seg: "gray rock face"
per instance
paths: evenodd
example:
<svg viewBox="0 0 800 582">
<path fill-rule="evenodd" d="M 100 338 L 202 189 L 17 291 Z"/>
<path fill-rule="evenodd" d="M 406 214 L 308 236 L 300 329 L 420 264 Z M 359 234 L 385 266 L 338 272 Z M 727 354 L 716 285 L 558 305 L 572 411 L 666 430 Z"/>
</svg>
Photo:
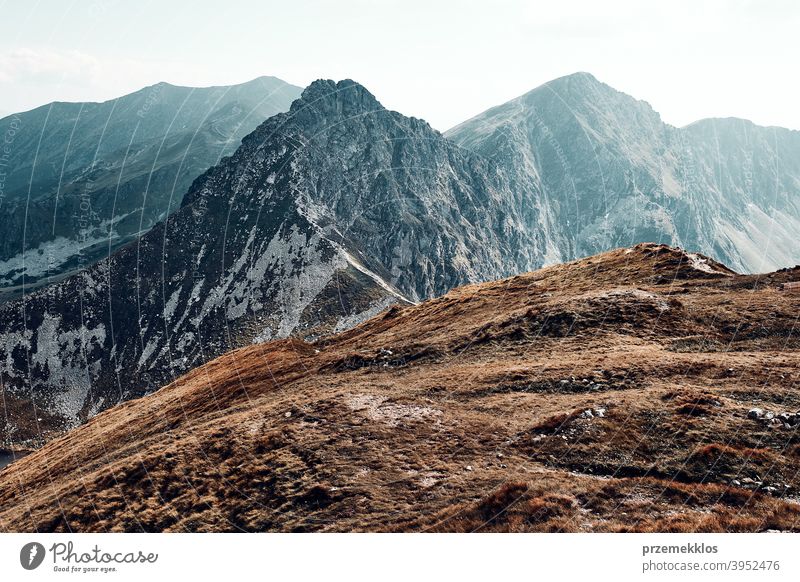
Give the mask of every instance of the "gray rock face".
<svg viewBox="0 0 800 582">
<path fill-rule="evenodd" d="M 542 250 L 539 231 L 528 226 L 538 218 L 537 206 L 520 197 L 494 163 L 456 147 L 423 121 L 385 110 L 365 88 L 351 81 L 312 83 L 276 131 L 289 136 L 287 140 L 296 144 L 291 163 L 298 168 L 291 187 L 297 191 L 307 214 L 330 238 L 341 240 L 359 260 L 414 301 L 443 293 L 455 286 L 532 269 L 538 265 Z M 261 139 L 264 127 L 245 140 Z"/>
<path fill-rule="evenodd" d="M 547 262 L 568 260 L 613 248 L 651 241 L 698 250 L 741 272 L 763 272 L 800 263 L 800 246 L 796 238 L 800 228 L 800 132 L 777 128 L 764 128 L 740 119 L 708 119 L 680 129 L 665 124 L 651 107 L 607 86 L 585 72 L 558 79 L 461 124 L 445 133 L 448 138 L 501 164 L 510 179 L 523 188 L 532 181 L 540 184 L 542 215 L 549 217 L 544 237 L 554 254 L 546 258 Z"/>
<path fill-rule="evenodd" d="M 23 283 L 28 290 L 90 265 L 140 234 L 180 206 L 181 199 L 194 178 L 237 148 L 241 139 L 266 118 L 288 109 L 301 90 L 274 78 L 262 77 L 238 86 L 202 88 L 179 87 L 162 83 L 104 103 L 54 103 L 0 119 L 0 132 L 8 149 L 0 153 L 0 169 L 3 173 L 0 206 L 3 236 L 0 240 L 0 302 L 21 295 Z"/>
</svg>

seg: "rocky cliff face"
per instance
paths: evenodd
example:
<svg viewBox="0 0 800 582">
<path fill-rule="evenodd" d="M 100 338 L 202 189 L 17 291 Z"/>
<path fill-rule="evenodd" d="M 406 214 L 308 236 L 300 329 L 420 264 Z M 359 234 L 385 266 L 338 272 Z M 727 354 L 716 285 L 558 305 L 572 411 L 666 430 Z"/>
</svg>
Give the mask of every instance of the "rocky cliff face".
<svg viewBox="0 0 800 582">
<path fill-rule="evenodd" d="M 5 428 L 6 439 L 20 442 L 78 422 L 105 407 L 156 388 L 177 375 L 234 347 L 295 333 L 307 337 L 351 326 L 397 301 L 405 303 L 440 294 L 456 285 L 531 269 L 544 251 L 537 231 L 527 226 L 537 219 L 537 207 L 517 195 L 496 164 L 457 147 L 421 121 L 385 110 L 366 89 L 351 81 L 318 81 L 309 87 L 287 113 L 274 116 L 245 138 L 235 153 L 194 181 L 180 209 L 138 240 L 88 270 L 0 308 L 4 326 L 0 336 L 0 358 L 8 408 L 16 409 Z M 48 414 L 30 417 L 31 404 Z"/>
<path fill-rule="evenodd" d="M 662 122 L 659 115 L 646 103 L 619 92 L 583 72 L 558 79 L 505 104 L 492 109 L 446 132 L 446 137 L 501 164 L 510 179 L 519 184 L 539 182 L 542 195 L 541 206 L 553 228 L 543 234 L 555 252 L 551 260 L 561 261 L 643 241 L 656 241 L 700 250 L 743 272 L 763 272 L 800 263 L 800 246 L 796 241 L 800 218 L 800 132 L 777 128 L 764 128 L 739 119 L 709 119 L 678 129 Z"/>
<path fill-rule="evenodd" d="M 292 109 L 278 130 L 296 144 L 291 161 L 298 170 L 292 188 L 298 192 L 310 218 L 331 237 L 341 239 L 353 253 L 413 301 L 441 294 L 454 286 L 535 268 L 543 251 L 541 235 L 529 225 L 538 218 L 538 210 L 531 198 L 521 197 L 495 164 L 450 143 L 423 121 L 385 110 L 366 89 L 350 81 L 320 81 L 310 86 Z M 272 122 L 248 138 L 258 140 L 272 128 Z"/>
<path fill-rule="evenodd" d="M 8 300 L 34 288 L 85 267 L 141 234 L 180 206 L 181 199 L 194 178 L 237 148 L 241 139 L 266 118 L 289 108 L 301 89 L 274 78 L 264 77 L 240 85 L 204 88 L 179 87 L 162 83 L 104 103 L 54 103 L 0 120 L 0 132 L 9 142 L 0 162 L 3 178 L 0 210 L 4 236 L 0 240 L 0 301 Z"/>
</svg>

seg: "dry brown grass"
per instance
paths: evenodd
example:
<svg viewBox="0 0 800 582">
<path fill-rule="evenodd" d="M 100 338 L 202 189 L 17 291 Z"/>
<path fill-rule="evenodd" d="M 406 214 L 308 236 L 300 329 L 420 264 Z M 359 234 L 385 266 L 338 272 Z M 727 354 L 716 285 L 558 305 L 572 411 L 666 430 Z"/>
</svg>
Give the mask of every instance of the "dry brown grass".
<svg viewBox="0 0 800 582">
<path fill-rule="evenodd" d="M 800 410 L 797 323 L 800 295 L 780 292 L 777 285 L 800 276 L 797 269 L 760 277 L 705 273 L 691 268 L 682 252 L 657 245 L 642 245 L 500 281 L 465 287 L 418 306 L 393 309 L 352 330 L 312 345 L 292 338 L 228 353 L 147 397 L 115 407 L 0 472 L 0 531 L 723 531 L 800 530 L 798 431 L 745 417 L 754 405 L 777 412 Z"/>
</svg>

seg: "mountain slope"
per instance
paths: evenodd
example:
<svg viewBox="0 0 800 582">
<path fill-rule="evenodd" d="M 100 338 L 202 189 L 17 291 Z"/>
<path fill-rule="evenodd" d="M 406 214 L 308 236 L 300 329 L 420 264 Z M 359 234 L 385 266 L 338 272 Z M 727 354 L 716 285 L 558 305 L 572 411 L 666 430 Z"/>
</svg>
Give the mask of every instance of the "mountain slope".
<svg viewBox="0 0 800 582">
<path fill-rule="evenodd" d="M 104 103 L 54 103 L 0 119 L 0 132 L 13 138 L 3 162 L 5 173 L 0 211 L 4 232 L 0 243 L 0 301 L 20 295 L 23 283 L 28 290 L 88 265 L 144 232 L 180 205 L 181 198 L 195 177 L 237 149 L 240 139 L 270 115 L 287 110 L 301 89 L 271 77 L 262 77 L 240 85 L 202 88 L 182 87 L 161 83 Z"/>
<path fill-rule="evenodd" d="M 445 133 L 448 138 L 503 165 L 510 180 L 539 182 L 543 211 L 553 218 L 546 236 L 556 250 L 554 261 L 565 260 L 643 241 L 657 241 L 700 250 L 742 272 L 761 272 L 800 263 L 800 249 L 795 234 L 800 226 L 800 132 L 777 128 L 763 128 L 742 120 L 728 119 L 705 120 L 681 129 L 666 125 L 651 107 L 600 82 L 585 72 L 555 80 L 503 105 L 491 109 Z"/>
<path fill-rule="evenodd" d="M 235 153 L 197 179 L 184 197 L 181 208 L 141 238 L 84 272 L 1 307 L 0 355 L 7 413 L 3 437 L 9 443 L 39 442 L 108 406 L 152 390 L 184 372 L 232 348 L 291 334 L 310 337 L 351 326 L 396 301 L 405 303 L 440 294 L 457 285 L 528 270 L 540 263 L 544 250 L 537 230 L 526 227 L 536 220 L 537 206 L 521 199 L 493 164 L 452 144 L 425 123 L 384 109 L 366 89 L 351 81 L 317 81 L 307 88 L 287 113 L 274 116 L 246 137 Z"/>
<path fill-rule="evenodd" d="M 763 276 L 739 276 L 707 257 L 649 243 L 499 281 L 464 287 L 415 306 L 395 307 L 351 330 L 312 344 L 293 339 L 246 347 L 214 360 L 149 396 L 117 406 L 0 472 L 0 530 L 14 531 L 751 531 L 799 529 L 797 415 L 798 294 L 778 290 L 783 282 L 800 279 L 800 269 Z"/>
</svg>

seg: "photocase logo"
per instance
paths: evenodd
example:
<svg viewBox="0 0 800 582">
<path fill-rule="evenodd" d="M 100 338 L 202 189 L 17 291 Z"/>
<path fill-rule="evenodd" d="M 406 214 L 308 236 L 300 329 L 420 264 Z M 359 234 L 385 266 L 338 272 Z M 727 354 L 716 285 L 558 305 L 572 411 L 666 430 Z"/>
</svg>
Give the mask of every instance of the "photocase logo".
<svg viewBox="0 0 800 582">
<path fill-rule="evenodd" d="M 20 562 L 23 568 L 27 570 L 33 570 L 40 566 L 45 557 L 45 549 L 43 545 L 37 542 L 30 542 L 23 546 L 20 552 Z"/>
</svg>

